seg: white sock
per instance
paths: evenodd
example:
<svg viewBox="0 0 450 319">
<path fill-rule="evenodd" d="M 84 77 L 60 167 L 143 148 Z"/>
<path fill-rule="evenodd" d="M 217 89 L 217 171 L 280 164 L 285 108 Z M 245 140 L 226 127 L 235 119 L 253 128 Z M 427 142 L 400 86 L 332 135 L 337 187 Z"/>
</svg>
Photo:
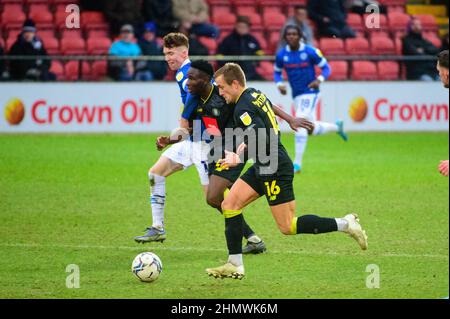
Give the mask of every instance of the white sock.
<svg viewBox="0 0 450 319">
<path fill-rule="evenodd" d="M 343 232 L 347 230 L 348 228 L 348 224 L 347 220 L 346 220 L 342 218 L 337 218 L 335 219 L 337 224 L 338 230 L 338 231 Z"/>
<path fill-rule="evenodd" d="M 160 176 L 149 173 L 151 200 L 153 227 L 160 228 L 164 228 L 164 211 L 166 194 L 165 187 L 165 177 Z"/>
<path fill-rule="evenodd" d="M 234 255 L 229 255 L 228 262 L 234 265 L 235 266 L 243 266 L 243 255 L 241 254 L 238 254 Z"/>
<path fill-rule="evenodd" d="M 325 134 L 331 132 L 337 132 L 339 129 L 337 125 L 335 124 L 324 122 L 314 122 L 315 126 L 314 130 L 313 135 L 320 135 Z"/>
<path fill-rule="evenodd" d="M 295 159 L 294 163 L 299 165 L 301 166 L 304 153 L 305 153 L 308 137 L 307 131 L 304 129 L 299 129 L 299 130 L 295 135 L 295 148 L 296 152 Z"/>
<path fill-rule="evenodd" d="M 249 241 L 247 242 L 254 243 L 260 243 L 262 241 L 260 237 L 256 235 L 253 235 L 247 239 Z"/>
</svg>

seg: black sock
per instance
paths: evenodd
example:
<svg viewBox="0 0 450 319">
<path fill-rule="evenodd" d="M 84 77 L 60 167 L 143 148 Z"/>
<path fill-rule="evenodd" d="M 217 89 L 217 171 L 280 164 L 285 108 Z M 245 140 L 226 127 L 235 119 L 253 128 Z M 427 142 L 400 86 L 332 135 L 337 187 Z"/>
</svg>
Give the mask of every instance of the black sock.
<svg viewBox="0 0 450 319">
<path fill-rule="evenodd" d="M 307 215 L 297 218 L 297 234 L 319 234 L 333 232 L 337 231 L 338 229 L 336 220 L 332 218 L 323 218 L 318 216 L 312 215 Z"/>
<path fill-rule="evenodd" d="M 243 236 L 247 239 L 255 234 L 254 232 L 250 227 L 245 220 L 244 216 L 242 219 L 243 225 L 242 224 L 243 230 Z"/>
<path fill-rule="evenodd" d="M 234 217 L 225 219 L 225 233 L 228 249 L 230 255 L 242 254 L 242 249 L 243 227 L 243 223 L 244 219 L 242 213 Z"/>
</svg>

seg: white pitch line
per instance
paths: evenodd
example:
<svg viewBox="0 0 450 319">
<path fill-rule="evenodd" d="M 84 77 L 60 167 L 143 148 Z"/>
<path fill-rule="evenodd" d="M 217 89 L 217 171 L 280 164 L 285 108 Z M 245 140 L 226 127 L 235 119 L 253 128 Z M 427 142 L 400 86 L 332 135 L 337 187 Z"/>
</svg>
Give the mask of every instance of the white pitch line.
<svg viewBox="0 0 450 319">
<path fill-rule="evenodd" d="M 25 248 L 52 248 L 75 249 L 90 249 L 113 250 L 120 250 L 141 251 L 149 248 L 157 250 L 176 251 L 185 251 L 208 252 L 222 252 L 226 253 L 226 249 L 216 249 L 208 248 L 206 249 L 194 247 L 168 247 L 163 244 L 156 246 L 137 245 L 135 246 L 115 246 L 93 245 L 78 245 L 56 244 L 49 245 L 43 244 L 28 244 L 14 243 L 10 244 L 6 243 L 0 243 L 0 247 Z M 343 256 L 364 256 L 364 251 L 359 254 L 345 254 L 334 252 L 322 252 L 282 250 L 284 251 L 270 250 L 268 254 L 286 254 L 309 255 Z M 442 259 L 448 260 L 450 256 L 439 254 L 408 254 L 386 253 L 382 253 L 377 256 L 386 257 L 411 258 L 419 258 Z M 377 257 L 373 255 L 369 257 Z"/>
</svg>

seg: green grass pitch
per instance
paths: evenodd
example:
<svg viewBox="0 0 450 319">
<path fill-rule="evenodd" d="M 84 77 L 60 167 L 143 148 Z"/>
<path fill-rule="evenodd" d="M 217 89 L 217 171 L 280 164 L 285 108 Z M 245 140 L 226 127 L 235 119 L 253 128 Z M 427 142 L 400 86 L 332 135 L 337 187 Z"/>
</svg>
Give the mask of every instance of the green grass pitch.
<svg viewBox="0 0 450 319">
<path fill-rule="evenodd" d="M 265 254 L 245 257 L 246 277 L 243 281 L 217 280 L 205 276 L 205 268 L 218 266 L 227 259 L 223 218 L 205 204 L 194 168 L 177 174 L 167 180 L 166 225 L 169 239 L 163 244 L 139 245 L 134 243 L 133 237 L 141 234 L 151 219 L 148 189 L 147 170 L 159 155 L 154 146 L 155 135 L 0 135 L 0 298 L 289 298 L 442 298 L 449 294 L 449 180 L 439 175 L 437 169 L 439 161 L 448 157 L 448 133 L 361 134 L 353 133 L 348 144 L 333 135 L 311 138 L 305 158 L 304 172 L 295 179 L 298 214 L 318 214 L 331 217 L 340 217 L 350 212 L 358 212 L 369 237 L 369 250 L 363 253 L 353 240 L 339 233 L 315 236 L 284 236 L 278 231 L 265 200 L 261 199 L 246 210 L 245 215 L 249 223 L 266 242 L 269 251 Z M 150 285 L 139 282 L 130 271 L 131 263 L 136 254 L 150 250 L 162 258 L 164 269 L 159 279 Z M 71 263 L 80 267 L 80 289 L 66 288 L 66 267 Z M 380 289 L 366 288 L 367 265 L 378 265 L 380 272 Z M 293 152 L 293 135 L 284 134 L 284 143 Z"/>
</svg>

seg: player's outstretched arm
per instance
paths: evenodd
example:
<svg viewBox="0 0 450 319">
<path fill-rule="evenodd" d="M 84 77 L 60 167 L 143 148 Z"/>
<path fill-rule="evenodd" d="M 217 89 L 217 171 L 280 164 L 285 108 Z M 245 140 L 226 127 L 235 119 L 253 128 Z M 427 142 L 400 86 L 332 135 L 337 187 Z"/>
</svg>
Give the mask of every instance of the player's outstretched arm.
<svg viewBox="0 0 450 319">
<path fill-rule="evenodd" d="M 302 118 L 297 118 L 293 117 L 287 113 L 282 109 L 279 107 L 275 105 L 273 105 L 274 114 L 286 121 L 290 126 L 292 130 L 296 131 L 300 128 L 303 128 L 307 130 L 310 135 L 313 133 L 314 129 L 314 123 L 311 122 L 306 119 Z"/>
<path fill-rule="evenodd" d="M 446 161 L 441 161 L 441 162 L 439 166 L 439 170 L 442 175 L 448 177 L 449 175 L 449 160 L 444 160 Z"/>
</svg>

